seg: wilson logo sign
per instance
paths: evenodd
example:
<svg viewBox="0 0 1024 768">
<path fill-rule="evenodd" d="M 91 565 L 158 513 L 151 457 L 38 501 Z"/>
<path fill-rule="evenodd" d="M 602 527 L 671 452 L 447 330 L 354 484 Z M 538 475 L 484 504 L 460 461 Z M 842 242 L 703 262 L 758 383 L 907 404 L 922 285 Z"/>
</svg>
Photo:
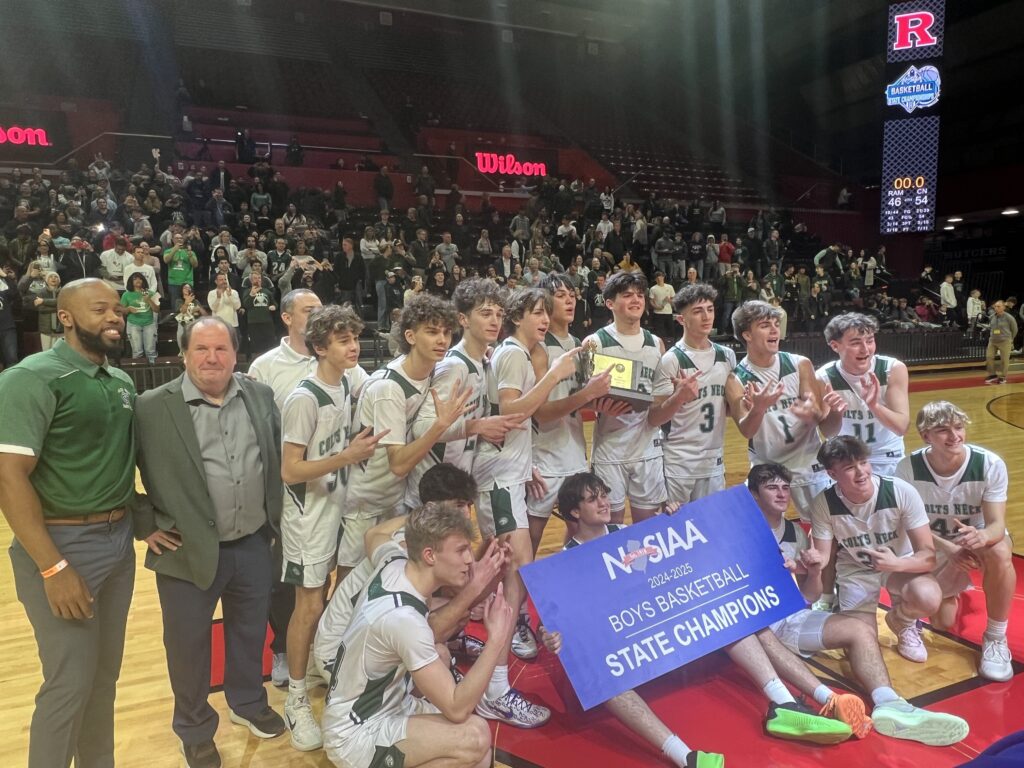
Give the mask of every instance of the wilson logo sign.
<svg viewBox="0 0 1024 768">
<path fill-rule="evenodd" d="M 518 161 L 513 154 L 502 155 L 486 152 L 476 152 L 477 169 L 480 173 L 519 176 L 547 176 L 547 167 L 545 163 Z"/>
<path fill-rule="evenodd" d="M 0 145 L 4 144 L 38 146 L 50 146 L 51 144 L 45 129 L 39 128 L 12 126 L 4 128 L 0 125 Z"/>
</svg>

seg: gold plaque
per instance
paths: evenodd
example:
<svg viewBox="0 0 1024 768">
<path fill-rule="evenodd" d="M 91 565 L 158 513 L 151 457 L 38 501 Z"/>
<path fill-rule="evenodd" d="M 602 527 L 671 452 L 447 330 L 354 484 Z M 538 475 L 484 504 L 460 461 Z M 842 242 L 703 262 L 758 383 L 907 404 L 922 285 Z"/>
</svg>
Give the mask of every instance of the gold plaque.
<svg viewBox="0 0 1024 768">
<path fill-rule="evenodd" d="M 593 356 L 593 370 L 599 374 L 611 368 L 611 387 L 619 389 L 634 390 L 634 373 L 635 361 L 596 352 Z"/>
</svg>

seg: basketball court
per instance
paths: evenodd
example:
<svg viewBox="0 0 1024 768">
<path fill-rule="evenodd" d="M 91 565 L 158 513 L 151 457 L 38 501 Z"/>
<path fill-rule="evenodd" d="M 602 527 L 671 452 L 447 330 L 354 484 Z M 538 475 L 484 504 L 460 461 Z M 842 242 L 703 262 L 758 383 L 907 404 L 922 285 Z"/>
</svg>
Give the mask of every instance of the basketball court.
<svg viewBox="0 0 1024 768">
<path fill-rule="evenodd" d="M 787 743 L 764 736 L 761 725 L 766 707 L 763 696 L 718 652 L 643 687 L 641 692 L 661 718 L 691 745 L 725 754 L 730 766 L 766 765 L 799 768 L 822 765 L 944 768 L 964 763 L 1000 737 L 1024 727 L 1024 583 L 1024 504 L 1014 491 L 1024 483 L 1024 377 L 1017 375 L 1007 386 L 981 386 L 979 373 L 951 376 L 911 373 L 911 414 L 930 400 L 949 399 L 965 410 L 972 420 L 967 439 L 997 452 L 1009 466 L 1011 491 L 1007 514 L 1008 527 L 1014 537 L 1018 585 L 1008 633 L 1017 675 L 1008 683 L 990 683 L 975 675 L 980 639 L 985 622 L 983 594 L 979 588 L 965 595 L 958 623 L 950 634 L 924 630 L 930 660 L 916 665 L 896 655 L 894 638 L 881 620 L 885 606 L 878 607 L 883 653 L 897 690 L 915 704 L 963 716 L 972 728 L 966 740 L 947 748 L 933 748 L 871 734 L 865 739 L 827 748 Z M 600 708 L 582 714 L 557 660 L 544 650 L 535 662 L 514 662 L 509 671 L 514 684 L 553 711 L 551 723 L 531 732 L 494 724 L 496 765 L 511 768 L 581 768 L 599 765 L 629 768 L 659 764 L 659 756 Z M 116 755 L 119 768 L 170 768 L 180 765 L 179 744 L 170 727 L 172 703 L 162 639 L 163 628 L 153 574 L 142 567 L 144 545 L 136 544 L 139 565 L 116 707 Z M 25 764 L 33 699 L 41 678 L 34 637 L 15 593 L 10 566 L 0 567 L 0 620 L 6 632 L 6 662 L 0 675 L 8 711 L 0 726 L 0 766 Z M 290 745 L 286 736 L 265 742 L 230 724 L 223 695 L 215 692 L 210 700 L 222 717 L 216 740 L 226 766 L 285 768 L 331 765 L 323 752 L 298 753 Z M 845 661 L 837 653 L 814 656 L 811 663 L 817 675 L 829 685 L 858 692 Z M 730 485 L 742 482 L 748 467 L 744 443 L 734 427 L 727 428 L 726 472 Z M 560 549 L 565 527 L 555 518 L 546 530 L 539 556 L 549 556 Z M 286 693 L 268 684 L 271 705 L 281 712 Z M 922 444 L 912 429 L 906 438 L 908 452 Z M 324 688 L 313 693 L 315 712 L 322 708 Z M 10 529 L 1 522 L 0 540 L 10 543 Z M 222 670 L 216 660 L 211 677 L 216 684 Z M 212 627 L 216 643 L 220 626 Z"/>
</svg>

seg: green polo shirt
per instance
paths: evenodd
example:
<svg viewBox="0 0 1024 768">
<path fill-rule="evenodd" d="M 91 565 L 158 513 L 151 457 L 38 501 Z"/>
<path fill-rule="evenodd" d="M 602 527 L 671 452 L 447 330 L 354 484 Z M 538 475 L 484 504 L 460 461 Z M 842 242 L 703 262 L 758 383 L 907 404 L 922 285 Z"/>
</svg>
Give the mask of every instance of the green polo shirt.
<svg viewBox="0 0 1024 768">
<path fill-rule="evenodd" d="M 40 499 L 44 517 L 59 518 L 107 511 L 126 504 L 133 497 L 135 473 L 133 420 L 136 392 L 131 377 L 116 367 L 96 365 L 76 352 L 62 339 L 49 350 L 32 355 L 0 374 L 0 452 L 37 457 L 37 463 L 30 480 Z"/>
</svg>

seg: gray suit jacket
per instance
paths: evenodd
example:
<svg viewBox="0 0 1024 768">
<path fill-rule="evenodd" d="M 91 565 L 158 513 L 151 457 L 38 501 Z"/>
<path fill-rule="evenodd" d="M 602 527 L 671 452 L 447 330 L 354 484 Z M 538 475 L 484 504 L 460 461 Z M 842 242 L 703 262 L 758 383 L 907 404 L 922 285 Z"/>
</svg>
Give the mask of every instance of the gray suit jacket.
<svg viewBox="0 0 1024 768">
<path fill-rule="evenodd" d="M 140 395 L 136 402 L 135 417 L 137 460 L 147 494 L 137 499 L 134 511 L 134 531 L 136 538 L 143 539 L 157 530 L 175 528 L 180 532 L 183 545 L 176 551 L 165 550 L 160 556 L 147 551 L 145 566 L 159 573 L 192 582 L 201 589 L 209 589 L 218 567 L 219 543 L 214 506 L 208 491 L 204 466 L 188 406 L 181 393 L 183 375 L 176 380 Z M 280 471 L 281 444 L 280 419 L 271 388 L 236 372 L 235 378 L 241 388 L 240 393 L 256 433 L 264 470 L 265 500 L 268 521 L 277 532 L 281 515 L 283 488 Z"/>
</svg>

